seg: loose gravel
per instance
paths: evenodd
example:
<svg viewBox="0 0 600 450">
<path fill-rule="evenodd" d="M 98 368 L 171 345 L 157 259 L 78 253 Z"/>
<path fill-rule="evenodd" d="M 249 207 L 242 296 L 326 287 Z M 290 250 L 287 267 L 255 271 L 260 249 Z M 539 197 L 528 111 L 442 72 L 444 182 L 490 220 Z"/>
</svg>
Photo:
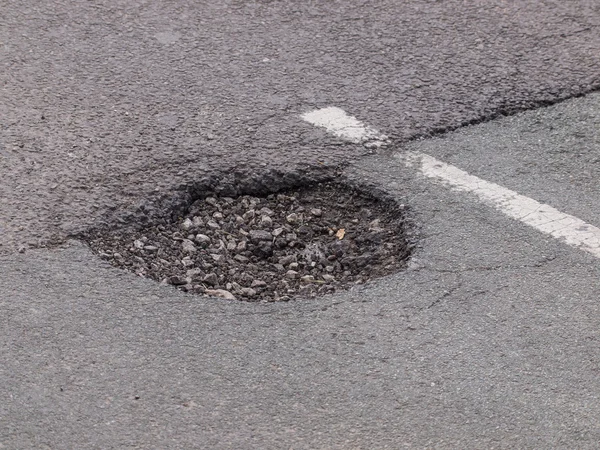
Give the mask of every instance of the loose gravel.
<svg viewBox="0 0 600 450">
<path fill-rule="evenodd" d="M 301 188 L 262 197 L 246 195 L 235 198 L 212 196 L 197 200 L 189 207 L 186 214 L 174 222 L 147 227 L 141 230 L 125 229 L 89 236 L 88 243 L 94 251 L 114 265 L 190 293 L 248 301 L 285 301 L 294 298 L 309 298 L 347 288 L 403 269 L 412 250 L 406 238 L 403 206 L 389 201 L 384 202 L 347 186 L 333 183 L 322 183 L 313 188 Z"/>
</svg>

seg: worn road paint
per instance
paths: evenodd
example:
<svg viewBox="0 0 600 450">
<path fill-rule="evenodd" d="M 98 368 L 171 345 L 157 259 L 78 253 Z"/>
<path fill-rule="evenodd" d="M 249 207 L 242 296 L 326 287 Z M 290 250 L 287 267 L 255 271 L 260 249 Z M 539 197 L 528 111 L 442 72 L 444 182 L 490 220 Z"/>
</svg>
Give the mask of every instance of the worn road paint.
<svg viewBox="0 0 600 450">
<path fill-rule="evenodd" d="M 354 143 L 362 143 L 367 147 L 379 147 L 389 143 L 388 137 L 374 129 L 365 125 L 353 116 L 349 116 L 344 110 L 336 107 L 327 107 L 306 113 L 301 116 L 304 120 L 316 126 L 323 127 L 329 132 L 341 138 Z"/>
<path fill-rule="evenodd" d="M 516 192 L 474 176 L 454 166 L 446 164 L 426 154 L 415 152 L 408 152 L 394 155 L 397 159 L 402 160 L 407 166 L 416 166 L 423 175 L 440 182 L 456 190 L 473 193 L 483 202 L 490 205 L 508 216 L 518 220 L 540 231 L 600 258 L 600 229 L 568 214 L 563 213 L 552 207 L 522 195 Z"/>
</svg>

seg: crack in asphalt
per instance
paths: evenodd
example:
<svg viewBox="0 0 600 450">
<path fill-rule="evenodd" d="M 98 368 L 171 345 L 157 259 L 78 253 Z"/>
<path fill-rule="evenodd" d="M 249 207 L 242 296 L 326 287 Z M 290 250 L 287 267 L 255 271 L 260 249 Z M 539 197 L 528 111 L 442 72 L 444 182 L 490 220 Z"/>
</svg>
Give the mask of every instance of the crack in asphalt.
<svg viewBox="0 0 600 450">
<path fill-rule="evenodd" d="M 463 287 L 463 281 L 459 280 L 457 284 L 448 290 L 444 292 L 441 296 L 436 299 L 427 306 L 423 308 L 420 309 L 420 313 L 421 312 L 425 310 L 431 309 L 442 302 L 445 299 L 452 296 L 454 293 Z"/>
<path fill-rule="evenodd" d="M 428 266 L 421 266 L 407 269 L 410 271 L 417 272 L 424 271 L 428 271 L 436 273 L 448 273 L 457 274 L 473 272 L 486 272 L 502 270 L 520 270 L 534 268 L 539 268 L 549 264 L 557 258 L 556 256 L 549 256 L 551 257 L 546 257 L 534 263 L 522 265 L 497 265 L 483 266 L 465 267 L 457 269 L 444 269 Z"/>
<path fill-rule="evenodd" d="M 394 139 L 397 145 L 405 145 L 411 142 L 440 137 L 470 126 L 482 124 L 493 121 L 500 118 L 514 116 L 523 113 L 544 109 L 573 99 L 580 98 L 593 93 L 600 92 L 600 82 L 597 82 L 588 88 L 578 92 L 550 99 L 531 100 L 529 105 L 525 106 L 513 106 L 509 103 L 501 106 L 493 111 L 474 118 L 467 119 L 455 125 L 437 128 L 433 128 L 429 131 L 411 136 L 407 139 Z M 391 144 L 381 149 L 380 153 L 390 155 L 398 151 L 398 147 Z"/>
</svg>

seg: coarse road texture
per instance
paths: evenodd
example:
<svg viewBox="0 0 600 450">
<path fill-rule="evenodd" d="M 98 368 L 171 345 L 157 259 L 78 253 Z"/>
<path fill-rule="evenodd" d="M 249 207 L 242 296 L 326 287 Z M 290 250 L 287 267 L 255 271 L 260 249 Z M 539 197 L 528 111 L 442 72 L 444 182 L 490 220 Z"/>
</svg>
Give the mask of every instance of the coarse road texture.
<svg viewBox="0 0 600 450">
<path fill-rule="evenodd" d="M 323 4 L 288 2 L 32 2 L 4 1 L 0 6 L 0 239 L 3 244 L 0 259 L 0 449 L 228 448 L 596 448 L 600 439 L 599 260 L 505 216 L 468 195 L 432 182 L 388 154 L 367 155 L 364 146 L 346 143 L 303 121 L 299 115 L 316 108 L 337 106 L 391 137 L 389 152 L 420 151 L 599 226 L 598 206 L 600 95 L 593 94 L 549 107 L 462 129 L 439 138 L 408 142 L 410 138 L 590 91 L 599 86 L 600 8 L 597 2 L 328 2 Z M 166 196 L 202 177 L 243 167 L 247 171 L 299 171 L 347 163 L 345 177 L 385 190 L 410 208 L 421 240 L 408 270 L 330 297 L 276 304 L 249 304 L 191 296 L 108 266 L 76 240 L 61 247 L 14 253 L 14 248 L 68 233 L 128 211 L 145 198 Z"/>
<path fill-rule="evenodd" d="M 443 2 L 351 1 L 324 2 L 266 1 L 119 1 L 27 2 L 8 0 L 0 4 L 0 174 L 0 240 L 4 251 L 62 239 L 66 234 L 109 219 L 150 197 L 163 197 L 203 175 L 244 169 L 249 173 L 271 169 L 301 170 L 309 166 L 335 165 L 365 152 L 361 147 L 346 146 L 297 120 L 298 115 L 314 108 L 335 105 L 370 122 L 398 141 L 494 116 L 499 112 L 528 107 L 589 91 L 600 84 L 600 4 L 596 1 Z"/>
<path fill-rule="evenodd" d="M 500 213 L 465 194 L 431 182 L 392 157 L 373 155 L 348 168 L 348 178 L 373 183 L 410 205 L 421 236 L 420 247 L 406 271 L 333 296 L 286 303 L 254 304 L 197 297 L 111 267 L 76 241 L 63 248 L 0 257 L 0 319 L 2 364 L 0 368 L 0 442 L 7 448 L 275 448 L 596 448 L 599 438 L 600 393 L 598 331 L 600 327 L 600 265 L 597 258 L 566 245 Z M 597 191 L 600 109 L 600 94 L 460 130 L 443 138 L 416 142 L 406 147 L 460 163 L 470 163 L 470 172 L 531 194 L 542 193 L 540 185 L 548 180 L 545 201 L 574 214 L 594 209 L 600 199 Z M 542 181 L 520 173 L 523 161 L 541 150 L 548 156 Z M 491 153 L 504 152 L 493 169 L 488 163 L 486 142 Z M 585 218 L 598 224 L 595 211 Z M 584 168 L 593 176 L 578 173 Z"/>
</svg>

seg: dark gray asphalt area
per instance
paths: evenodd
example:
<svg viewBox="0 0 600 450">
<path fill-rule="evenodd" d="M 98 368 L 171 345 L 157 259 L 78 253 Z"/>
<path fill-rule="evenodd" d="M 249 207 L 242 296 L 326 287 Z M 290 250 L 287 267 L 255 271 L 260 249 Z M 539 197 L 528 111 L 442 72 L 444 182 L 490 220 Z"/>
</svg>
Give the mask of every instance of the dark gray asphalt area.
<svg viewBox="0 0 600 450">
<path fill-rule="evenodd" d="M 189 1 L 128 1 L 20 2 L 8 0 L 0 5 L 0 138 L 2 182 L 0 188 L 2 226 L 1 241 L 6 249 L 64 238 L 65 234 L 110 218 L 152 196 L 161 197 L 208 174 L 232 171 L 299 170 L 312 166 L 335 165 L 362 154 L 361 148 L 347 147 L 298 121 L 297 115 L 313 108 L 335 105 L 372 122 L 398 141 L 494 116 L 498 112 L 530 107 L 585 92 L 600 84 L 600 6 L 597 1 L 445 2 L 346 1 L 334 2 L 252 1 L 205 2 Z"/>
<path fill-rule="evenodd" d="M 0 449 L 210 448 L 596 448 L 600 439 L 599 260 L 504 216 L 469 196 L 432 183 L 391 157 L 393 152 L 421 151 L 600 226 L 598 206 L 600 95 L 595 94 L 423 140 L 409 139 L 592 91 L 600 82 L 600 6 L 595 2 L 383 2 L 164 2 L 24 3 L 9 1 L 0 5 L 0 322 Z M 419 246 L 408 270 L 332 296 L 277 304 L 247 304 L 188 295 L 108 266 L 78 241 L 16 253 L 17 246 L 64 240 L 68 233 L 125 216 L 141 221 L 140 203 L 152 214 L 150 199 L 167 199 L 210 176 L 252 179 L 263 173 L 313 176 L 330 167 L 342 172 L 348 180 L 385 190 L 410 208 Z M 300 120 L 299 113 L 333 104 L 391 136 L 393 143 L 386 153 L 372 154 L 362 146 L 344 143 Z"/>
</svg>

